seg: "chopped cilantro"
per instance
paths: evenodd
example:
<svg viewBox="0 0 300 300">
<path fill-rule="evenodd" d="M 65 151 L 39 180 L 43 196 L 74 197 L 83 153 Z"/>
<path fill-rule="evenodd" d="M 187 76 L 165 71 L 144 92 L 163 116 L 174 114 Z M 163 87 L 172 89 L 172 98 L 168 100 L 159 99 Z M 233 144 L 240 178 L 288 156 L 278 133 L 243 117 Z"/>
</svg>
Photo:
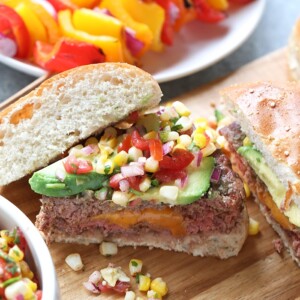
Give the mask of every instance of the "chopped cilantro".
<svg viewBox="0 0 300 300">
<path fill-rule="evenodd" d="M 134 189 L 130 188 L 129 191 L 134 194 L 138 196 L 142 196 L 143 194 L 143 193 Z"/>
<path fill-rule="evenodd" d="M 171 130 L 174 131 L 178 131 L 182 129 L 184 127 L 180 124 L 176 125 L 175 125 L 171 127 Z"/>
<path fill-rule="evenodd" d="M 111 166 L 110 165 L 106 165 L 104 168 L 104 172 L 105 174 L 109 174 L 110 170 L 111 170 Z"/>
<path fill-rule="evenodd" d="M 220 110 L 216 109 L 215 108 L 214 114 L 217 122 L 220 122 L 225 116 L 224 115 Z"/>
<path fill-rule="evenodd" d="M 151 185 L 155 187 L 159 186 L 159 181 L 156 179 L 152 179 L 151 181 Z"/>
<path fill-rule="evenodd" d="M 138 263 L 136 261 L 132 260 L 131 263 L 132 266 L 137 267 L 138 265 Z"/>
</svg>

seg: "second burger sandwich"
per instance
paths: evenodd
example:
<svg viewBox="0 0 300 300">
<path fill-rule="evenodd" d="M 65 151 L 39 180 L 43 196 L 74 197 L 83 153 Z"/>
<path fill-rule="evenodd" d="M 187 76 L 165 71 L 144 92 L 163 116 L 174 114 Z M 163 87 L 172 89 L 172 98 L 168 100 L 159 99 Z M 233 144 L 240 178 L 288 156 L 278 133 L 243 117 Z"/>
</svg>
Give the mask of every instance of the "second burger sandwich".
<svg viewBox="0 0 300 300">
<path fill-rule="evenodd" d="M 294 260 L 300 265 L 300 86 L 292 83 L 280 84 L 264 82 L 238 85 L 224 89 L 221 93 L 225 109 L 234 119 L 232 123 L 220 129 L 221 134 L 225 136 L 228 142 L 231 155 L 231 160 L 235 169 L 249 186 L 267 220 L 278 234 Z"/>
</svg>

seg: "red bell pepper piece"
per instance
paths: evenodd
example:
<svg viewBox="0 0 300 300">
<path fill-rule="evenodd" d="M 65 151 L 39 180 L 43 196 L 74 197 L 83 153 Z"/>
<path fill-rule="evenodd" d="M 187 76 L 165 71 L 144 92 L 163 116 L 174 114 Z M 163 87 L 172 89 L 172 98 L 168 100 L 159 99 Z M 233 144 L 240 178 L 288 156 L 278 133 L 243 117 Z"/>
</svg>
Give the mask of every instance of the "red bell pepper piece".
<svg viewBox="0 0 300 300">
<path fill-rule="evenodd" d="M 225 19 L 226 15 L 224 12 L 220 11 L 217 10 L 209 6 L 208 3 L 204 0 L 193 0 L 194 7 L 196 14 L 196 18 L 201 21 L 208 23 L 215 23 Z"/>
<path fill-rule="evenodd" d="M 161 34 L 161 39 L 164 44 L 169 45 L 173 45 L 174 35 L 174 30 L 172 22 L 171 13 L 170 9 L 171 5 L 172 5 L 171 0 L 155 0 L 157 4 L 159 4 L 164 10 L 165 18 Z"/>
<path fill-rule="evenodd" d="M 87 43 L 66 38 L 62 38 L 53 46 L 49 44 L 38 41 L 35 45 L 34 50 L 34 61 L 40 66 L 51 72 L 61 72 L 78 66 L 96 63 L 100 63 L 105 61 L 105 57 L 99 49 L 93 45 Z"/>
<path fill-rule="evenodd" d="M 28 57 L 30 49 L 30 36 L 25 24 L 21 17 L 10 7 L 5 5 L 0 5 L 0 33 L 16 41 L 17 45 L 17 52 L 16 57 L 20 58 L 24 58 Z M 10 28 L 6 27 L 9 22 Z"/>
</svg>

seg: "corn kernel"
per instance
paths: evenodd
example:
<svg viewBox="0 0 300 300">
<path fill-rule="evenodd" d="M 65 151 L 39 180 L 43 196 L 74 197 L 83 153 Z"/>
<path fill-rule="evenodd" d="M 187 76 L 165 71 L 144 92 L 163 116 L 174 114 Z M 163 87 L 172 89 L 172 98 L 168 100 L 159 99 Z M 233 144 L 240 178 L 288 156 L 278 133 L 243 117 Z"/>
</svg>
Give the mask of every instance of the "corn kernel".
<svg viewBox="0 0 300 300">
<path fill-rule="evenodd" d="M 164 185 L 166 186 L 162 186 L 159 191 L 160 196 L 168 203 L 169 203 L 173 204 L 176 200 L 178 195 L 179 190 L 177 186 L 170 186 Z"/>
<path fill-rule="evenodd" d="M 123 150 L 121 151 L 114 156 L 113 161 L 116 165 L 121 166 L 125 165 L 127 163 L 129 155 L 128 154 L 126 151 Z"/>
<path fill-rule="evenodd" d="M 30 268 L 27 263 L 28 262 L 26 262 L 23 260 L 19 262 L 19 264 L 21 271 L 22 277 L 26 277 L 30 279 L 32 279 L 31 275 L 33 275 L 33 274 L 30 269 Z"/>
<path fill-rule="evenodd" d="M 151 180 L 147 177 L 144 178 L 146 179 L 143 179 L 139 185 L 139 188 L 141 192 L 146 192 L 151 186 Z"/>
<path fill-rule="evenodd" d="M 30 287 L 33 292 L 37 291 L 37 284 L 28 278 L 23 278 L 23 281 Z"/>
<path fill-rule="evenodd" d="M 131 259 L 129 263 L 129 271 L 132 276 L 134 276 L 142 271 L 143 262 L 141 260 L 137 259 Z"/>
<path fill-rule="evenodd" d="M 150 287 L 151 280 L 149 276 L 143 275 L 139 275 L 139 283 L 138 287 L 140 291 L 148 291 Z"/>
<path fill-rule="evenodd" d="M 0 235 L 2 238 L 6 240 L 8 244 L 12 243 L 14 240 L 14 238 L 11 234 L 10 236 L 10 232 L 7 230 L 1 230 Z"/>
<path fill-rule="evenodd" d="M 160 294 L 153 290 L 148 290 L 147 295 L 147 299 L 156 300 L 161 300 L 162 298 L 162 296 Z"/>
<path fill-rule="evenodd" d="M 143 157 L 143 153 L 142 150 L 139 149 L 133 146 L 134 147 L 131 147 L 128 151 L 128 156 L 129 154 L 128 159 L 131 159 L 129 160 L 133 161 L 137 162 L 140 157 Z"/>
<path fill-rule="evenodd" d="M 147 158 L 144 168 L 146 172 L 149 172 L 154 173 L 158 171 L 159 167 L 159 162 L 152 157 L 151 155 L 149 158 Z"/>
<path fill-rule="evenodd" d="M 226 140 L 224 136 L 218 136 L 216 140 L 216 145 L 218 149 L 220 149 L 224 148 L 225 144 L 226 144 Z"/>
<path fill-rule="evenodd" d="M 119 191 L 114 191 L 112 195 L 112 201 L 116 204 L 126 207 L 128 202 L 129 202 L 131 195 L 131 194 Z"/>
<path fill-rule="evenodd" d="M 98 139 L 94 137 L 91 137 L 87 139 L 85 143 L 85 146 L 93 144 L 97 145 L 98 143 Z"/>
<path fill-rule="evenodd" d="M 223 10 L 223 11 L 228 9 L 228 1 L 226 0 L 207 0 L 208 5 L 217 10 Z"/>
<path fill-rule="evenodd" d="M 16 245 L 15 245 L 11 248 L 10 249 L 8 253 L 9 257 L 10 257 L 16 261 L 18 262 L 22 260 L 23 260 L 24 256 L 24 254 L 22 250 Z"/>
<path fill-rule="evenodd" d="M 118 249 L 117 244 L 110 242 L 102 242 L 99 246 L 99 252 L 104 256 L 112 256 L 117 254 L 118 253 Z"/>
<path fill-rule="evenodd" d="M 8 248 L 9 250 L 7 240 L 1 237 L 0 238 L 0 250 L 7 252 L 8 252 Z"/>
<path fill-rule="evenodd" d="M 194 124 L 198 130 L 198 128 L 202 129 L 206 129 L 207 128 L 207 124 L 208 122 L 206 118 L 200 117 L 201 118 L 197 118 L 194 122 Z"/>
<path fill-rule="evenodd" d="M 174 118 L 178 118 L 178 114 L 175 109 L 171 106 L 169 107 L 165 107 L 164 111 L 161 113 L 160 118 L 163 121 L 169 121 L 169 120 Z"/>
<path fill-rule="evenodd" d="M 182 116 L 175 124 L 175 126 L 181 126 L 181 129 L 177 130 L 180 132 L 183 132 L 188 130 L 192 128 L 193 124 L 190 118 L 186 117 L 187 116 Z"/>
<path fill-rule="evenodd" d="M 107 140 L 117 137 L 117 130 L 113 127 L 107 127 L 104 132 L 103 136 L 101 137 L 103 137 Z"/>
<path fill-rule="evenodd" d="M 250 197 L 251 194 L 250 189 L 247 183 L 244 182 L 243 184 L 244 186 L 245 194 L 247 198 Z"/>
<path fill-rule="evenodd" d="M 126 291 L 126 293 L 124 299 L 125 300 L 135 300 L 135 293 L 132 291 Z"/>
<path fill-rule="evenodd" d="M 142 137 L 147 140 L 152 139 L 156 139 L 157 137 L 157 132 L 153 131 L 149 132 Z"/>
<path fill-rule="evenodd" d="M 173 106 L 177 112 L 180 116 L 184 116 L 188 117 L 191 113 L 189 109 L 181 102 L 179 101 L 175 101 L 173 104 Z"/>
<path fill-rule="evenodd" d="M 249 221 L 248 234 L 251 235 L 255 235 L 259 233 L 259 222 L 258 222 L 252 218 L 250 216 Z"/>
<path fill-rule="evenodd" d="M 185 145 L 181 144 L 178 144 L 173 147 L 173 151 L 176 149 L 182 149 L 186 150 L 186 149 Z"/>
<path fill-rule="evenodd" d="M 180 144 L 185 145 L 183 146 L 187 147 L 191 144 L 192 140 L 192 139 L 189 135 L 183 134 L 182 136 L 181 134 L 177 140 L 177 143 Z"/>
<path fill-rule="evenodd" d="M 252 144 L 249 138 L 247 137 L 245 137 L 243 141 L 243 146 L 251 146 Z"/>
<path fill-rule="evenodd" d="M 216 148 L 217 147 L 213 144 L 215 143 L 209 143 L 205 148 L 201 149 L 202 153 L 203 153 L 203 157 L 206 157 L 210 155 L 215 152 Z"/>
<path fill-rule="evenodd" d="M 199 147 L 201 149 L 205 147 L 206 147 L 207 143 L 208 143 L 208 139 L 206 135 L 202 133 L 197 133 L 196 135 L 195 133 L 193 140 L 195 145 Z"/>
<path fill-rule="evenodd" d="M 168 290 L 166 282 L 162 280 L 163 279 L 159 277 L 152 280 L 150 287 L 150 288 L 162 296 L 165 296 L 168 292 Z"/>
</svg>

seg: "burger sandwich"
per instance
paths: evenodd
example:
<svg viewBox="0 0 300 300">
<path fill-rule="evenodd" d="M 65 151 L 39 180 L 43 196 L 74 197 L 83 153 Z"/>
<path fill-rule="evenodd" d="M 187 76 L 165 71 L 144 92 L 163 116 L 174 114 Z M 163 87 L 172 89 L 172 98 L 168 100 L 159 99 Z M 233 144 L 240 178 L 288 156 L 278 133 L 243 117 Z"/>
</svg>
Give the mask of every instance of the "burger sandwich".
<svg viewBox="0 0 300 300">
<path fill-rule="evenodd" d="M 243 183 L 232 170 L 229 160 L 222 152 L 224 139 L 203 119 L 192 121 L 189 110 L 180 102 L 175 102 L 171 105 L 152 109 L 160 103 L 161 90 L 151 76 L 138 68 L 126 64 L 108 63 L 81 67 L 56 75 L 2 113 L 1 118 L 1 144 L 0 148 L 1 184 L 6 184 L 36 170 L 29 181 L 32 189 L 41 196 L 41 209 L 35 224 L 49 242 L 99 243 L 104 240 L 116 242 L 120 246 L 145 246 L 190 253 L 194 255 L 226 258 L 238 254 L 247 236 L 248 219 L 244 201 Z"/>
<path fill-rule="evenodd" d="M 232 164 L 234 169 L 248 185 L 267 220 L 278 234 L 294 260 L 299 264 L 300 260 L 300 139 L 300 85 L 289 83 L 283 84 L 264 82 L 237 85 L 224 89 L 221 93 L 224 111 L 234 119 L 231 123 L 226 118 L 219 122 L 228 124 L 219 130 L 228 142 Z"/>
</svg>

